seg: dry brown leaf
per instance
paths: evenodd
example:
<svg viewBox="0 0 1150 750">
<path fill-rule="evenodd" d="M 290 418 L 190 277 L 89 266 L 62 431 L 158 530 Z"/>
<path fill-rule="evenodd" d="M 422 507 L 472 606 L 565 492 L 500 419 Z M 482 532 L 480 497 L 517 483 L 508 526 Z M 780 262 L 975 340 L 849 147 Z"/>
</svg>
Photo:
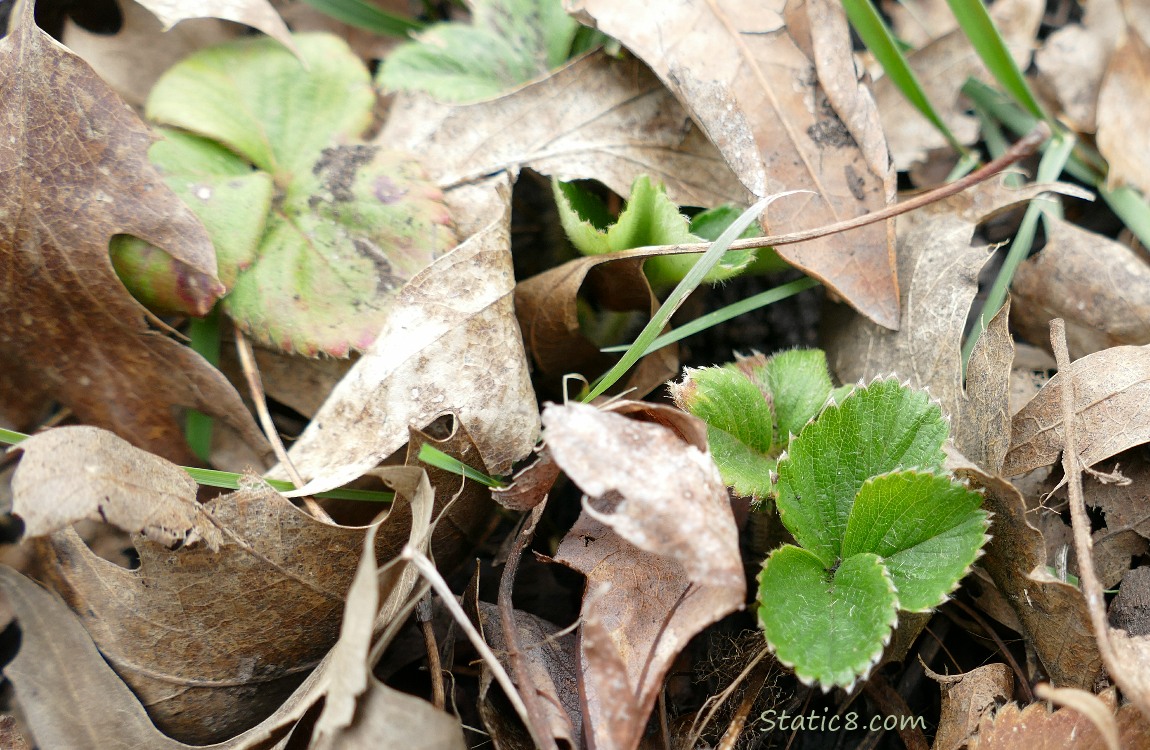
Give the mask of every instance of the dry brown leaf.
<svg viewBox="0 0 1150 750">
<path fill-rule="evenodd" d="M 29 750 L 29 746 L 27 742 L 20 732 L 15 717 L 5 714 L 0 716 L 0 746 L 8 750 Z"/>
<path fill-rule="evenodd" d="M 903 326 L 898 332 L 887 331 L 840 307 L 826 323 L 825 343 L 829 363 L 842 382 L 849 383 L 893 373 L 918 388 L 927 388 L 954 422 L 955 440 L 973 453 L 971 460 L 1001 462 L 1006 425 L 1003 383 L 1010 372 L 1011 358 L 1005 321 L 1000 321 L 986 351 L 985 370 L 981 364 L 971 381 L 974 391 L 964 393 L 961 363 L 962 332 L 977 290 L 979 272 L 992 256 L 986 245 L 971 245 L 976 224 L 998 211 L 1039 194 L 1042 189 L 1033 185 L 1024 190 L 1010 190 L 999 180 L 974 187 L 959 195 L 896 219 Z"/>
<path fill-rule="evenodd" d="M 1089 719 L 1073 709 L 1063 708 L 1050 712 L 1044 702 L 1038 702 L 1021 709 L 1014 703 L 1007 704 L 995 714 L 984 716 L 976 734 L 968 745 L 968 750 L 1106 750 L 1107 746 L 1102 736 Z M 1137 748 L 1150 747 L 1150 725 L 1134 705 L 1128 704 L 1116 710 L 1116 717 L 1119 729 L 1119 741 L 1122 748 Z M 1109 691 L 1102 695 L 1108 702 L 1109 711 L 1115 711 L 1113 691 Z"/>
<path fill-rule="evenodd" d="M 512 483 L 506 487 L 492 490 L 491 494 L 493 499 L 505 508 L 518 511 L 528 511 L 542 503 L 561 472 L 545 446 L 538 452 L 537 458 L 529 465 L 514 475 Z"/>
<path fill-rule="evenodd" d="M 969 76 L 993 82 L 962 30 L 956 30 L 907 55 L 908 62 L 918 78 L 927 98 L 958 140 L 966 145 L 978 139 L 978 121 L 966 113 L 967 106 L 959 91 Z M 896 170 L 905 172 L 917 161 L 925 159 L 929 150 L 948 147 L 946 140 L 902 95 L 887 76 L 875 82 L 875 95 Z M 1013 56 L 1022 69 L 1026 69 L 1045 6 L 1044 0 L 998 0 L 989 11 Z"/>
<path fill-rule="evenodd" d="M 1091 0 L 1086 6 L 1081 24 L 1066 24 L 1049 35 L 1035 55 L 1039 83 L 1050 92 L 1061 106 L 1063 118 L 1078 132 L 1093 133 L 1097 128 L 1096 109 L 1099 92 L 1107 65 L 1124 27 L 1119 0 Z"/>
<path fill-rule="evenodd" d="M 638 311 L 653 316 L 659 305 L 642 271 L 643 261 L 649 256 L 643 249 L 616 254 L 580 257 L 521 282 L 515 288 L 515 306 L 525 345 L 533 363 L 542 398 L 560 400 L 564 398 L 562 377 L 569 373 L 579 373 L 590 379 L 607 370 L 616 359 L 603 353 L 580 329 L 578 296 L 582 293 L 602 309 L 618 312 Z M 625 382 L 614 391 L 634 390 L 636 395 L 642 396 L 678 374 L 677 346 L 665 347 L 642 359 Z"/>
<path fill-rule="evenodd" d="M 1150 117 L 1150 105 L 1143 93 L 1150 87 L 1150 45 L 1137 33 L 1128 33 L 1114 51 L 1099 93 L 1097 107 L 1098 115 L 1097 142 L 1099 150 L 1109 165 L 1107 180 L 1109 185 L 1131 185 L 1146 193 L 1150 192 L 1150 132 L 1144 125 Z"/>
<path fill-rule="evenodd" d="M 1017 489 L 1008 482 L 969 467 L 958 469 L 955 475 L 970 482 L 972 487 L 985 490 L 983 508 L 992 513 L 991 540 L 984 549 L 986 553 L 979 564 L 988 572 L 1017 615 L 1021 628 L 1052 681 L 1057 685 L 1091 689 L 1102 670 L 1102 663 L 1082 593 L 1075 587 L 1050 575 L 1046 569 L 1046 548 L 1041 533 L 1028 522 L 1025 504 Z"/>
<path fill-rule="evenodd" d="M 957 28 L 957 22 L 946 0 L 886 0 L 882 4 L 882 10 L 891 18 L 891 27 L 897 38 L 914 48 L 919 48 Z"/>
<path fill-rule="evenodd" d="M 167 29 L 186 19 L 207 18 L 219 18 L 250 26 L 259 30 L 278 41 L 286 47 L 294 51 L 295 47 L 288 28 L 267 0 L 136 0 L 156 16 Z"/>
<path fill-rule="evenodd" d="M 263 441 L 238 395 L 217 371 L 189 349 L 147 328 L 144 309 L 128 295 L 116 276 L 108 256 L 108 244 L 113 234 L 133 234 L 165 249 L 191 269 L 204 286 L 187 290 L 207 308 L 216 297 L 215 256 L 201 223 L 164 185 L 145 155 L 152 138 L 146 127 L 84 63 L 34 26 L 31 3 L 24 3 L 9 35 L 0 41 L 0 122 L 6 135 L 0 142 L 0 255 L 6 271 L 0 280 L 0 360 L 4 360 L 8 384 L 52 394 L 82 420 L 111 430 L 137 445 L 184 464 L 194 462 L 172 408 L 194 407 L 235 428 L 254 446 Z"/>
<path fill-rule="evenodd" d="M 60 532 L 52 538 L 46 575 L 79 615 L 105 657 L 142 699 L 156 723 L 178 739 L 201 742 L 223 740 L 269 716 L 336 642 L 346 591 L 352 579 L 366 529 L 330 525 L 311 519 L 272 490 L 245 489 L 205 505 L 226 536 L 217 554 L 195 547 L 172 552 L 143 540 L 139 543 L 140 569 L 130 571 L 96 557 L 72 532 Z M 400 467 L 381 471 L 396 484 L 397 499 L 375 545 L 381 559 L 393 558 L 410 536 L 422 539 L 430 519 L 431 491 L 425 479 L 418 485 L 410 477 L 424 475 L 418 470 Z"/>
<path fill-rule="evenodd" d="M 748 203 L 749 197 L 719 153 L 692 122 L 690 117 L 647 68 L 637 61 L 618 62 L 600 53 L 577 60 L 539 81 L 491 101 L 468 105 L 449 105 L 422 94 L 400 94 L 378 139 L 394 147 L 432 156 L 426 167 L 443 188 L 505 170 L 514 176 L 522 166 L 565 180 L 591 178 L 601 181 L 617 193 L 628 196 L 634 178 L 643 173 L 666 184 L 669 197 L 678 204 L 711 207 L 727 202 Z"/>
<path fill-rule="evenodd" d="M 1105 513 L 1106 527 L 1111 532 L 1131 530 L 1150 540 L 1150 516 L 1146 513 L 1150 505 L 1150 456 L 1144 448 L 1124 453 L 1113 461 L 1100 462 L 1096 469 L 1105 474 L 1119 474 L 1129 481 L 1109 482 L 1086 481 L 1083 486 L 1085 502 L 1092 507 L 1100 509 Z M 1061 491 L 1058 496 L 1060 500 L 1065 500 L 1065 491 Z"/>
<path fill-rule="evenodd" d="M 478 447 L 483 463 L 494 473 L 508 473 L 514 461 L 530 453 L 538 433 L 538 412 L 529 378 L 521 334 L 515 319 L 509 230 L 510 210 L 506 187 L 485 183 L 486 225 L 470 238 L 420 272 L 402 288 L 378 338 L 341 381 L 288 454 L 308 485 L 296 493 L 310 494 L 347 484 L 407 443 L 409 426 L 423 427 L 443 413 L 454 413 Z M 481 213 L 472 206 L 468 211 L 453 211 L 462 228 Z"/>
<path fill-rule="evenodd" d="M 814 228 L 885 207 L 894 197 L 893 175 L 869 93 L 857 83 L 848 32 L 840 7 L 830 2 L 773 2 L 770 7 L 742 0 L 716 0 L 702 5 L 681 0 L 566 0 L 568 9 L 618 40 L 648 64 L 698 121 L 748 190 L 759 197 L 791 190 L 809 190 L 817 194 L 778 202 L 763 213 L 763 224 L 772 234 Z M 890 328 L 898 327 L 898 293 L 891 238 L 884 223 L 852 232 L 849 242 L 835 237 L 778 248 L 784 259 L 827 284 L 870 319 Z"/>
<path fill-rule="evenodd" d="M 1111 626 L 1125 631 L 1129 635 L 1139 636 L 1150 635 L 1150 567 L 1142 566 L 1126 572 L 1121 581 L 1121 585 L 1108 610 L 1108 620 Z"/>
<path fill-rule="evenodd" d="M 1075 380 L 1075 422 L 1079 454 L 1084 467 L 1089 467 L 1122 451 L 1150 440 L 1150 346 L 1119 346 L 1088 355 L 1072 362 L 1069 369 Z M 1014 416 L 1010 451 L 1006 457 L 1002 470 L 1003 476 L 1016 476 L 1055 462 L 1063 448 L 1061 390 L 1065 377 L 1059 372 L 1046 384 L 1036 397 Z"/>
<path fill-rule="evenodd" d="M 530 683 L 526 685 L 516 684 L 521 693 L 528 690 L 534 691 L 540 699 L 536 702 L 544 712 L 544 726 L 550 737 L 573 748 L 582 746 L 582 712 L 578 689 L 578 660 L 575 633 L 561 633 L 561 628 L 532 614 L 516 610 L 514 614 L 518 635 L 517 641 Z M 498 608 L 494 605 L 479 602 L 479 614 L 485 639 L 508 671 L 512 670 Z"/>
<path fill-rule="evenodd" d="M 466 750 L 467 746 L 459 719 L 434 707 L 428 702 L 385 685 L 368 674 L 368 688 L 356 706 L 355 716 L 350 726 L 338 735 L 336 747 L 340 750 L 378 750 L 382 748 L 402 748 L 406 750 Z"/>
<path fill-rule="evenodd" d="M 181 467 L 134 447 L 113 434 L 97 428 L 78 426 L 57 428 L 32 436 L 12 449 L 24 452 L 12 481 L 13 491 L 12 512 L 24 520 L 26 538 L 43 536 L 68 527 L 83 519 L 107 522 L 129 532 L 138 533 L 159 544 L 172 548 L 204 541 L 210 550 L 217 549 L 223 537 L 197 500 L 197 484 Z"/>
<path fill-rule="evenodd" d="M 1010 384 L 1013 372 L 1014 344 L 1009 328 L 1011 305 L 1009 298 L 978 339 L 969 361 L 960 421 L 954 427 L 954 440 L 957 448 L 969 459 L 988 472 L 998 473 L 1010 445 Z"/>
<path fill-rule="evenodd" d="M 88 31 L 69 18 L 65 22 L 63 43 L 83 60 L 129 104 L 141 109 L 153 85 L 165 70 L 184 57 L 204 47 L 224 42 L 240 33 L 239 28 L 216 19 L 193 19 L 165 32 L 160 21 L 135 1 L 119 2 L 123 25 L 115 35 L 99 34 Z"/>
<path fill-rule="evenodd" d="M 627 749 L 638 744 L 667 670 L 680 650 L 701 629 L 742 606 L 745 590 L 736 529 L 725 489 L 707 453 L 663 426 L 599 411 L 586 405 L 549 406 L 544 413 L 545 439 L 557 463 L 586 494 L 583 514 L 561 543 L 556 559 L 589 577 L 582 610 L 581 660 L 584 719 L 597 746 Z"/>
<path fill-rule="evenodd" d="M 600 410 L 592 406 L 575 402 L 565 405 L 548 405 L 543 412 L 544 439 L 557 465 L 588 496 L 583 511 L 641 549 L 673 559 L 683 567 L 692 583 L 713 586 L 741 599 L 745 583 L 738 551 L 738 535 L 726 489 L 705 445 L 690 444 L 664 426 Z"/>
<path fill-rule="evenodd" d="M 1016 305 L 1013 323 L 1020 333 L 1032 342 L 1048 346 L 1050 319 L 1059 318 L 1066 320 L 1068 348 L 1073 359 L 1120 344 L 1150 344 L 1150 267 L 1142 257 L 1127 246 L 1054 217 L 1045 218 L 1046 244 L 1042 251 L 1018 267 L 1012 286 Z"/>
<path fill-rule="evenodd" d="M 75 617 L 59 599 L 7 566 L 0 566 L 0 588 L 16 613 L 22 632 L 20 650 L 3 671 L 14 687 L 28 726 L 36 743 L 42 748 L 105 748 L 112 750 L 147 747 L 153 750 L 181 750 L 188 747 L 165 736 L 154 727 L 136 697 L 104 662 L 92 641 Z"/>
<path fill-rule="evenodd" d="M 1006 664 L 995 663 L 982 666 L 962 675 L 942 676 L 928 670 L 927 675 L 940 684 L 941 692 L 941 704 L 939 724 L 931 750 L 960 750 L 977 727 L 983 714 L 1012 699 L 1014 694 L 1014 674 Z"/>
</svg>

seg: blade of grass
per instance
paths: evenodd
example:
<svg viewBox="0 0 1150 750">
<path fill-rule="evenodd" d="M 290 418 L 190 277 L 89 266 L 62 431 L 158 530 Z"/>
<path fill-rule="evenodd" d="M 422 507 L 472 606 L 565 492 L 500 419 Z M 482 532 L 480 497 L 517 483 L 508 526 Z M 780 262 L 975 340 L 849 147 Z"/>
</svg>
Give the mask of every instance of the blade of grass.
<svg viewBox="0 0 1150 750">
<path fill-rule="evenodd" d="M 699 317 L 655 339 L 642 354 L 645 356 L 663 347 L 711 327 L 725 322 L 756 309 L 792 296 L 801 292 L 819 285 L 818 281 L 807 276 L 787 283 L 775 288 L 749 297 Z M 607 354 L 627 350 L 630 345 L 620 345 L 600 349 Z"/>
<path fill-rule="evenodd" d="M 251 483 L 255 479 L 263 482 L 280 492 L 286 492 L 294 489 L 294 485 L 287 481 L 256 478 L 243 474 L 191 467 L 180 467 L 186 472 L 200 485 L 228 489 L 238 489 Z M 319 498 L 379 502 L 391 502 L 395 493 L 363 490 L 338 489 L 315 495 Z M 17 445 L 27 439 L 29 435 L 6 429 L 0 429 L 0 444 Z"/>
<path fill-rule="evenodd" d="M 381 35 L 407 38 L 413 32 L 423 29 L 426 25 L 416 20 L 387 12 L 362 0 L 304 0 L 307 4 L 338 21 Z"/>
<path fill-rule="evenodd" d="M 421 446 L 418 456 L 419 460 L 432 466 L 461 475 L 468 479 L 492 488 L 500 488 L 506 486 L 507 482 L 503 479 L 487 475 L 426 443 Z"/>
<path fill-rule="evenodd" d="M 964 33 L 989 71 L 1003 88 L 1028 112 L 1034 117 L 1044 119 L 1057 131 L 1056 124 L 1043 110 L 1035 98 L 988 12 L 982 0 L 947 0 L 952 12 Z"/>
<path fill-rule="evenodd" d="M 969 150 L 960 143 L 932 106 L 915 74 L 886 23 L 870 0 L 843 0 L 843 7 L 850 22 L 866 46 L 883 67 L 884 72 L 907 100 L 936 128 L 956 152 L 967 156 Z"/>
<path fill-rule="evenodd" d="M 749 208 L 732 223 L 709 248 L 678 284 L 621 358 L 611 369 L 597 380 L 582 398 L 582 402 L 589 402 L 603 393 L 620 379 L 644 354 L 677 309 L 727 251 L 730 246 L 770 203 L 777 199 L 800 191 L 790 191 L 762 199 Z"/>
<path fill-rule="evenodd" d="M 191 318 L 189 325 L 190 347 L 214 367 L 218 367 L 220 351 L 219 306 L 217 305 L 203 318 Z M 185 434 L 189 447 L 200 460 L 208 462 L 210 458 L 213 428 L 213 418 L 197 410 L 188 410 L 185 419 Z"/>
<path fill-rule="evenodd" d="M 1002 266 L 988 295 L 980 315 L 979 321 L 968 337 L 962 350 L 963 368 L 965 373 L 966 364 L 980 335 L 1003 304 L 1014 274 L 1021 263 L 1027 256 L 1033 245 L 1039 219 L 1051 208 L 1049 201 L 1041 197 L 1031 201 L 1010 246 Z M 1036 178 L 1039 183 L 1054 182 L 1064 169 L 1074 145 L 1074 136 L 1068 133 L 1059 133 L 1054 136 L 1040 162 Z"/>
</svg>

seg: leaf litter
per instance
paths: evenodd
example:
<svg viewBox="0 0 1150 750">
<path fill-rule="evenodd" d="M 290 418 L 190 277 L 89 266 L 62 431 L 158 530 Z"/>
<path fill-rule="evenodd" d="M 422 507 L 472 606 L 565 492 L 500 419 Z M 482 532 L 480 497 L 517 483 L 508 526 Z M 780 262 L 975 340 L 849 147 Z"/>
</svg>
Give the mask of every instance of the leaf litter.
<svg viewBox="0 0 1150 750">
<path fill-rule="evenodd" d="M 240 491 L 212 499 L 168 459 L 191 464 L 172 407 L 200 408 L 237 430 L 257 455 L 264 445 L 234 389 L 124 293 L 104 252 L 111 237 L 129 234 L 151 242 L 180 267 L 192 315 L 205 313 L 235 271 L 146 160 L 153 136 L 88 69 L 33 28 L 27 7 L 1 49 L 39 54 L 11 64 L 0 114 L 22 139 L 0 147 L 0 173 L 12 180 L 1 247 L 12 261 L 0 331 L 2 424 L 32 429 L 56 402 L 87 425 L 45 432 L 15 450 L 14 504 L 37 569 L 64 601 L 5 568 L 0 582 L 23 630 L 23 647 L 6 669 L 26 719 L 22 734 L 48 746 L 184 748 L 186 740 L 224 747 L 463 747 L 476 709 L 497 742 L 635 748 L 663 729 L 667 743 L 703 712 L 702 699 L 736 687 L 742 677 L 717 671 L 706 639 L 750 624 L 745 574 L 778 542 L 746 544 L 764 533 L 745 498 L 730 497 L 708 454 L 705 429 L 672 407 L 626 402 L 539 406 L 539 398 L 568 397 L 567 373 L 593 377 L 611 364 L 587 331 L 588 308 L 652 313 L 659 303 L 643 273 L 644 259 L 669 252 L 657 247 L 568 262 L 527 280 L 515 274 L 511 190 L 525 167 L 564 180 L 595 179 L 621 197 L 645 174 L 687 211 L 747 201 L 777 188 L 813 188 L 816 195 L 774 206 L 762 225 L 774 234 L 874 212 L 894 202 L 894 172 L 915 165 L 916 181 L 946 165 L 884 82 L 861 76 L 837 2 L 777 3 L 749 14 L 733 3 L 570 2 L 578 18 L 618 37 L 633 57 L 592 53 L 547 72 L 558 58 L 471 104 L 448 104 L 418 90 L 401 93 L 371 126 L 347 131 L 363 145 L 413 151 L 445 200 L 461 244 L 415 267 L 389 310 L 364 328 L 365 355 L 338 368 L 278 355 L 273 397 L 296 411 L 291 459 L 309 482 L 292 496 L 388 477 L 398 495 L 382 521 L 379 506 L 326 505 L 338 523 L 310 517 L 251 475 Z M 1089 692 L 1100 688 L 1106 674 L 1096 638 L 1108 637 L 1126 699 L 1146 700 L 1136 669 L 1146 656 L 1136 614 L 1145 529 L 1139 503 L 1141 424 L 1142 250 L 1049 218 L 1045 249 L 1019 271 L 1014 301 L 994 318 L 962 374 L 961 339 L 993 248 L 974 238 L 989 216 L 1052 187 L 989 185 L 846 236 L 780 247 L 779 253 L 848 303 L 824 322 L 829 360 L 843 383 L 892 373 L 930 390 L 953 420 L 947 465 L 984 495 L 993 537 L 971 583 L 942 608 L 951 619 L 970 601 L 995 620 L 979 637 L 1018 632 L 1030 650 L 1000 646 L 1027 695 L 1034 675 Z M 1091 3 L 1085 21 L 1034 42 L 1040 3 L 1002 0 L 993 7 L 1011 49 L 1023 63 L 1033 50 L 1053 107 L 1085 134 L 1096 124 L 1113 186 L 1143 186 L 1138 110 L 1114 111 L 1138 78 L 1146 19 L 1132 3 Z M 534 556 L 529 571 L 575 569 L 585 578 L 549 589 L 509 564 L 498 608 L 481 601 L 472 607 L 492 647 L 480 703 L 425 701 L 427 681 L 466 686 L 471 647 L 452 630 L 404 625 L 431 576 L 426 551 L 447 576 L 477 548 L 484 561 Z M 988 747 L 1022 738 L 1029 746 L 1103 746 L 1076 710 L 1092 702 L 1072 694 L 1058 711 L 1001 704 L 1005 674 L 984 692 L 953 698 L 936 736 Z M 1069 575 L 1083 572 L 1056 494 L 1042 501 L 1033 487 L 1054 487 L 1065 442 L 1063 382 L 1073 376 L 1079 459 L 1105 485 L 1087 485 L 1086 500 L 1106 517 L 1090 555 L 1104 586 L 1122 582 L 1110 616 L 1133 634 L 1096 627 L 1097 607 Z M 910 57 L 968 143 L 978 137 L 957 95 L 961 69 L 981 69 L 959 33 L 933 23 L 925 37 L 894 12 L 900 34 L 925 46 Z M 1015 335 L 1041 345 L 1047 320 L 1069 317 L 1075 361 L 1014 415 L 1007 392 L 1035 373 Z M 104 520 L 134 534 L 135 570 L 99 558 L 69 527 L 81 519 Z M 437 468 L 413 469 L 428 444 L 503 482 L 494 498 L 533 517 L 517 543 L 512 511 L 497 511 L 487 488 Z M 374 667 L 381 654 L 415 638 L 451 671 L 410 680 Z M 139 80 L 96 66 L 129 101 L 141 102 L 172 57 L 146 51 L 148 32 L 137 30 Z M 643 395 L 678 375 L 680 355 L 701 365 L 694 348 L 667 348 L 643 360 L 623 386 Z M 1145 742 L 1146 720 L 1105 692 L 1092 726 L 1114 726 L 1125 744 Z M 264 1 L 216 14 L 254 25 L 300 50 Z M 762 730 L 753 695 L 733 704 L 724 747 Z M 931 656 L 913 637 L 927 621 L 905 620 L 882 663 Z M 62 71 L 85 97 L 81 108 L 41 87 L 44 71 Z M 1100 51 L 1087 74 L 1057 64 L 1080 42 Z M 784 682 L 768 700 L 815 700 L 839 710 L 843 696 L 815 698 Z M 558 14 L 541 27 L 554 47 L 576 26 Z M 167 2 L 163 24 L 212 10 Z M 1121 7 L 1121 24 L 1093 7 Z M 1035 470 L 1015 485 L 1002 477 Z M 29 248 L 49 262 L 28 265 Z"/>
</svg>

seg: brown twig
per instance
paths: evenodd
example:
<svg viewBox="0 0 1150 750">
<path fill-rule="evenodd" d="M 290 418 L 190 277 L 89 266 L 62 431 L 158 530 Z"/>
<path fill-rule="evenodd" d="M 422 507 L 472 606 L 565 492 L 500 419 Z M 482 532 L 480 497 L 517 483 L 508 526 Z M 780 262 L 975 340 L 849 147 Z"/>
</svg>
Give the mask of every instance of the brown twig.
<svg viewBox="0 0 1150 750">
<path fill-rule="evenodd" d="M 420 625 L 424 640 L 428 659 L 428 668 L 432 686 L 432 703 L 437 709 L 444 710 L 446 705 L 446 694 L 442 676 L 442 666 L 440 661 L 438 647 L 433 625 L 433 614 L 430 596 L 423 596 L 416 606 L 416 618 Z"/>
</svg>

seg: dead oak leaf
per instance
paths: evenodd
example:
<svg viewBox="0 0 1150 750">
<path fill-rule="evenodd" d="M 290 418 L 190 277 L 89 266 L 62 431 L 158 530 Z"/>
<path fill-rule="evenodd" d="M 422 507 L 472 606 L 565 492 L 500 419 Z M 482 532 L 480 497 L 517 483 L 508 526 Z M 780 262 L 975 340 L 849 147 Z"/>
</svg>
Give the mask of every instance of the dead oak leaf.
<svg viewBox="0 0 1150 750">
<path fill-rule="evenodd" d="M 322 523 L 301 512 L 276 492 L 265 487 L 229 494 L 204 505 L 225 535 L 217 553 L 198 546 L 172 551 L 142 540 L 137 543 L 141 567 L 130 571 L 98 557 L 71 531 L 59 532 L 45 545 L 45 577 L 79 616 L 106 659 L 146 705 L 154 722 L 172 737 L 197 744 L 226 739 L 270 716 L 337 642 L 345 596 L 354 576 L 367 529 Z M 422 470 L 394 466 L 380 473 L 397 490 L 397 499 L 378 532 L 375 549 L 379 559 L 392 559 L 408 541 L 420 545 L 430 524 L 432 492 Z M 414 574 L 404 576 L 406 591 L 415 583 Z"/>
<path fill-rule="evenodd" d="M 172 547 L 204 540 L 210 549 L 217 549 L 222 536 L 197 501 L 197 484 L 182 468 L 135 447 L 107 431 L 85 426 L 61 427 L 31 436 L 13 449 L 24 453 L 12 479 L 12 512 L 25 521 L 24 537 L 44 536 L 84 519 L 108 522 L 124 530 L 140 534 L 157 543 Z M 62 472 L 61 465 L 73 468 Z"/>
<path fill-rule="evenodd" d="M 817 227 L 884 208 L 894 197 L 894 182 L 874 103 L 855 75 L 847 24 L 840 8 L 823 0 L 807 2 L 777 0 L 766 5 L 735 0 L 712 0 L 702 3 L 673 0 L 568 0 L 566 4 L 578 17 L 618 39 L 648 65 L 687 108 L 751 194 L 762 196 L 790 190 L 809 190 L 816 195 L 775 204 L 763 214 L 763 224 L 773 234 Z M 884 222 L 853 232 L 848 243 L 834 237 L 778 248 L 782 258 L 827 284 L 867 317 L 888 328 L 898 327 L 898 295 L 892 234 Z"/>
<path fill-rule="evenodd" d="M 971 750 L 1105 750 L 1108 746 L 1099 730 L 1083 713 L 1069 708 L 1061 708 L 1051 712 L 1043 701 L 1021 708 L 1013 702 L 993 713 L 985 712 L 976 733 L 966 746 Z M 1117 723 L 1119 746 L 1124 749 L 1150 746 L 1150 725 L 1134 704 L 1128 704 L 1115 710 L 1113 692 L 1104 695 Z"/>
<path fill-rule="evenodd" d="M 143 308 L 128 295 L 117 278 L 108 256 L 108 243 L 115 234 L 132 234 L 163 248 L 189 268 L 199 284 L 189 289 L 205 312 L 219 292 L 214 253 L 201 224 L 165 186 L 145 155 L 152 138 L 145 126 L 85 64 L 34 26 L 31 3 L 25 3 L 10 34 L 0 41 L 0 213 L 0 356 L 9 371 L 8 381 L 48 392 L 84 421 L 110 429 L 135 444 L 185 464 L 194 461 L 172 412 L 173 407 L 195 408 L 220 418 L 256 446 L 263 441 L 238 395 L 218 372 L 192 351 L 148 329 Z"/>
</svg>

